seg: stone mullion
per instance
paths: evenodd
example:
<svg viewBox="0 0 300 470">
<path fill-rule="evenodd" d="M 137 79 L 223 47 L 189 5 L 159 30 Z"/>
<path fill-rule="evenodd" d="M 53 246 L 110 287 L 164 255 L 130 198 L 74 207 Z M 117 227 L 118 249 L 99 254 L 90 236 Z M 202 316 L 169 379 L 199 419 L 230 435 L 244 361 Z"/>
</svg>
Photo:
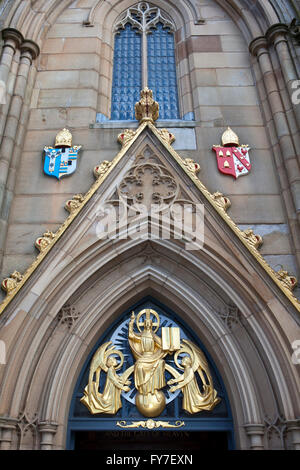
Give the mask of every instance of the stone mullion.
<svg viewBox="0 0 300 470">
<path fill-rule="evenodd" d="M 262 79 L 262 74 L 259 65 L 253 64 L 258 84 L 258 90 L 262 104 L 266 122 L 266 126 L 268 130 L 274 157 L 274 162 L 276 167 L 279 180 L 281 194 L 283 199 L 283 203 L 290 232 L 291 241 L 299 270 L 300 268 L 300 250 L 299 227 L 297 220 L 295 218 L 295 210 L 293 198 L 290 189 L 289 182 L 283 159 L 278 137 L 276 133 L 275 125 L 267 95 L 266 85 Z M 273 134 L 275 137 L 275 142 L 272 138 Z"/>
<path fill-rule="evenodd" d="M 267 93 L 268 100 L 273 118 L 283 159 L 295 208 L 296 216 L 300 224 L 300 172 L 293 141 L 292 140 L 288 123 L 283 106 L 280 93 L 278 89 L 277 83 L 268 49 L 268 44 L 265 37 L 260 37 L 250 43 L 250 50 L 257 58 L 260 68 Z"/>
</svg>

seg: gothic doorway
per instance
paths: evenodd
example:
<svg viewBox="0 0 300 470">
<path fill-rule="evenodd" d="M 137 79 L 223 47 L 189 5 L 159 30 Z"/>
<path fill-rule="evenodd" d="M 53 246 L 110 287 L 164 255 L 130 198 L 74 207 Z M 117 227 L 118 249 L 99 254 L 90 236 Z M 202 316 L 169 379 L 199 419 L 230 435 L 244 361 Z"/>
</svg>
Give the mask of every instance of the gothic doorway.
<svg viewBox="0 0 300 470">
<path fill-rule="evenodd" d="M 86 361 L 78 378 L 71 404 L 68 425 L 67 449 L 86 450 L 126 450 L 130 449 L 141 450 L 178 450 L 178 442 L 182 447 L 182 451 L 207 449 L 216 450 L 234 449 L 233 421 L 230 406 L 222 378 L 212 359 L 201 342 L 185 322 L 167 307 L 151 297 L 146 297 L 126 311 L 120 317 L 97 342 Z M 205 354 L 213 382 L 214 389 L 219 399 L 217 405 L 211 410 L 204 410 L 194 413 L 187 412 L 183 405 L 183 395 L 179 390 L 171 394 L 168 386 L 162 388 L 166 398 L 166 405 L 162 412 L 154 418 L 145 417 L 135 406 L 135 392 L 133 389 L 121 395 L 122 406 L 114 413 L 100 413 L 92 414 L 82 399 L 85 395 L 89 378 L 91 360 L 101 345 L 110 341 L 121 351 L 130 363 L 130 351 L 127 346 L 128 332 L 128 326 L 132 311 L 139 312 L 145 309 L 155 310 L 160 318 L 160 325 L 157 331 L 158 336 L 163 327 L 179 327 L 182 341 L 191 341 Z M 166 358 L 166 379 L 169 380 L 168 371 L 172 369 L 173 358 Z M 105 385 L 105 373 L 99 380 L 99 389 L 103 390 Z"/>
</svg>

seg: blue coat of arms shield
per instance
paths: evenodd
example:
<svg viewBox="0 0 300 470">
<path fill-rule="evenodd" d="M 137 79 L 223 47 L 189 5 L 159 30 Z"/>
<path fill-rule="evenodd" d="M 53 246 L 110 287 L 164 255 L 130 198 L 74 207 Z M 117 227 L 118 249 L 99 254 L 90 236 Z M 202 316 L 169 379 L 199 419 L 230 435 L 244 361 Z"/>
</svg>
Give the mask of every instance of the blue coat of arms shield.
<svg viewBox="0 0 300 470">
<path fill-rule="evenodd" d="M 75 172 L 77 165 L 78 153 L 81 147 L 82 146 L 75 146 L 67 148 L 65 147 L 60 148 L 44 147 L 45 154 L 44 167 L 44 171 L 47 175 L 55 177 L 59 179 L 64 176 L 69 175 Z"/>
</svg>

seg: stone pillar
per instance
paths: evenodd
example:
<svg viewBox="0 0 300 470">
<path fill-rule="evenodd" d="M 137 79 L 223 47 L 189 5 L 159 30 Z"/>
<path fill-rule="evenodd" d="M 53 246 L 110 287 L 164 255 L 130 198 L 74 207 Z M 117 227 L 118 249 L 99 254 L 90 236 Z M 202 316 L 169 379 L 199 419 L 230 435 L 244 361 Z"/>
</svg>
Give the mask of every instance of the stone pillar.
<svg viewBox="0 0 300 470">
<path fill-rule="evenodd" d="M 13 97 L 12 96 L 9 112 L 6 121 L 3 139 L 0 148 L 0 205 L 1 209 L 0 226 L 0 231 L 1 235 L 0 242 L 0 267 L 2 259 L 7 229 L 7 222 L 15 183 L 16 173 L 16 169 L 19 161 L 20 151 L 14 152 L 16 144 L 22 141 L 25 130 L 26 107 L 24 101 L 27 88 L 29 74 L 33 60 L 39 55 L 39 47 L 33 41 L 25 40 L 20 47 L 21 57 L 16 79 Z"/>
<path fill-rule="evenodd" d="M 247 434 L 250 440 L 250 449 L 253 450 L 264 450 L 263 438 L 264 436 L 265 430 L 265 426 L 261 424 L 248 424 L 244 426 Z"/>
<path fill-rule="evenodd" d="M 275 128 L 278 139 L 291 193 L 298 221 L 300 224 L 300 172 L 297 158 L 287 119 L 278 88 L 276 79 L 268 49 L 268 43 L 265 36 L 257 38 L 251 42 L 249 48 L 251 53 L 256 56 L 259 64 L 265 86 Z"/>
<path fill-rule="evenodd" d="M 22 35 L 18 30 L 11 28 L 7 28 L 2 31 L 2 35 L 4 43 L 0 60 L 0 80 L 3 81 L 6 87 L 6 95 L 5 93 L 6 103 L 1 105 L 0 106 L 1 111 L 0 114 L 0 142 L 1 142 L 3 131 L 12 93 L 7 93 L 9 86 L 9 75 L 11 71 L 12 67 L 13 59 L 17 49 L 19 49 L 24 39 Z"/>
<path fill-rule="evenodd" d="M 13 434 L 16 428 L 16 420 L 15 420 L 11 418 L 0 418 L 0 428 L 2 432 L 1 431 L 0 446 L 0 450 L 11 450 L 12 446 Z"/>
<path fill-rule="evenodd" d="M 266 36 L 269 42 L 273 43 L 278 56 L 281 67 L 282 72 L 285 82 L 291 101 L 298 126 L 300 129 L 300 106 L 294 103 L 293 102 L 293 93 L 295 92 L 295 88 L 292 87 L 293 83 L 299 79 L 295 65 L 290 51 L 287 37 L 289 30 L 288 26 L 284 24 L 279 23 L 272 26 L 267 30 Z"/>
<path fill-rule="evenodd" d="M 58 425 L 56 423 L 42 422 L 39 425 L 39 429 L 41 437 L 40 449 L 43 450 L 52 450 L 53 448 L 53 440 L 54 436 L 56 433 Z"/>
<path fill-rule="evenodd" d="M 300 450 L 300 421 L 298 420 L 294 420 L 296 421 L 289 421 L 286 423 L 288 432 L 290 433 L 292 438 L 293 448 L 292 450 Z"/>
</svg>

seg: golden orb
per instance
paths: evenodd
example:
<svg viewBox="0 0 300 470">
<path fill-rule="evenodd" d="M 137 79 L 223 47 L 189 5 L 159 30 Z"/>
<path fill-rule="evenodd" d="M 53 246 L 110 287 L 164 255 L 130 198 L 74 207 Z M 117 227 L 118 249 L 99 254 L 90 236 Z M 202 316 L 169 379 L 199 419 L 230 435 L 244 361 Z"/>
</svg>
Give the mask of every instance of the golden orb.
<svg viewBox="0 0 300 470">
<path fill-rule="evenodd" d="M 137 393 L 135 400 L 136 406 L 139 411 L 143 416 L 148 417 L 156 417 L 160 415 L 164 409 L 166 404 L 165 397 L 164 393 L 160 391 L 156 391 L 155 394 L 150 394 L 144 395 Z"/>
</svg>

